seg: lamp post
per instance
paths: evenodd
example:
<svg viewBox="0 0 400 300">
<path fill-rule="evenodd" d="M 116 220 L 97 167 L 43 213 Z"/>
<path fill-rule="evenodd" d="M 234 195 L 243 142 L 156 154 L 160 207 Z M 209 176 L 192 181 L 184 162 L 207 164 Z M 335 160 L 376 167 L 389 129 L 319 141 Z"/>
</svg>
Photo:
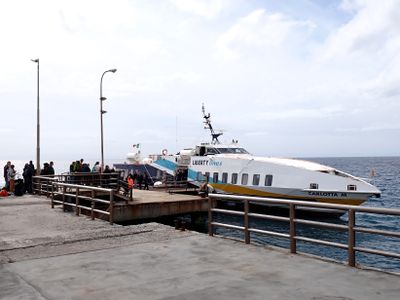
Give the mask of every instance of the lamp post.
<svg viewBox="0 0 400 300">
<path fill-rule="evenodd" d="M 40 175 L 40 118 L 39 99 L 39 58 L 37 59 L 31 59 L 31 61 L 37 63 L 37 139 L 36 158 L 36 165 L 37 163 L 36 170 L 36 175 Z"/>
<path fill-rule="evenodd" d="M 117 69 L 111 69 L 104 72 L 101 77 L 100 86 L 100 112 L 101 130 L 101 171 L 103 171 L 104 165 L 104 157 L 103 138 L 103 114 L 105 114 L 107 112 L 103 110 L 103 108 L 102 104 L 105 99 L 106 101 L 106 97 L 103 97 L 102 92 L 102 83 L 104 75 L 108 72 L 116 73 Z"/>
</svg>

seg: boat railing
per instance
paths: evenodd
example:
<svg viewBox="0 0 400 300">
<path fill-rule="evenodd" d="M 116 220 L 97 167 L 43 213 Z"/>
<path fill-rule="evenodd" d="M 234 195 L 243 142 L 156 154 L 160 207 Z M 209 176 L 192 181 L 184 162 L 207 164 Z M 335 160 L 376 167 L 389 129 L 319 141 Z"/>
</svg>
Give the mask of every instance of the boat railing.
<svg viewBox="0 0 400 300">
<path fill-rule="evenodd" d="M 356 217 L 358 213 L 400 216 L 400 209 L 396 209 L 369 207 L 311 202 L 259 197 L 241 196 L 214 194 L 209 194 L 208 229 L 209 235 L 214 236 L 216 227 L 222 227 L 230 229 L 242 231 L 244 234 L 244 241 L 247 245 L 251 242 L 251 233 L 271 236 L 281 238 L 289 239 L 289 246 L 291 254 L 297 253 L 297 242 L 299 241 L 333 247 L 347 250 L 347 262 L 349 266 L 356 267 L 356 252 L 377 255 L 400 259 L 400 253 L 385 251 L 376 249 L 357 246 L 356 239 L 356 233 L 360 233 L 387 236 L 393 238 L 400 238 L 400 231 L 391 231 L 365 227 L 357 225 L 356 221 Z M 306 208 L 340 211 L 348 214 L 348 220 L 346 225 L 302 219 L 297 216 L 298 210 Z M 338 243 L 299 235 L 296 229 L 297 224 L 301 224 L 328 229 L 338 230 L 347 232 L 347 243 Z M 250 218 L 287 222 L 289 223 L 289 232 L 285 233 L 269 230 L 265 230 L 253 227 L 250 223 Z M 276 205 L 288 207 L 289 211 L 289 217 L 275 215 L 256 213 L 250 211 L 250 204 Z M 237 225 L 219 222 L 214 221 L 214 214 L 225 214 L 243 217 L 243 225 Z M 229 209 L 224 207 L 224 209 L 216 207 L 217 201 L 226 202 L 235 202 L 243 204 L 243 211 Z"/>
</svg>

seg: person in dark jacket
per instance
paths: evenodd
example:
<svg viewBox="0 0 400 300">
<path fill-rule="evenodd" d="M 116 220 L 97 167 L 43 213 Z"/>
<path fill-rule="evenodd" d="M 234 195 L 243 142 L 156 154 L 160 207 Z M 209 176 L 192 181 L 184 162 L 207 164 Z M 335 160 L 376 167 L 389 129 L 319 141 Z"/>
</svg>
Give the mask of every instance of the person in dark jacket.
<svg viewBox="0 0 400 300">
<path fill-rule="evenodd" d="M 31 159 L 29 162 L 29 165 L 32 170 L 34 175 L 36 174 L 36 170 L 34 165 Z"/>
<path fill-rule="evenodd" d="M 47 162 L 43 164 L 43 168 L 40 173 L 40 175 L 49 175 L 49 165 Z"/>
<path fill-rule="evenodd" d="M 138 186 L 141 191 L 142 188 L 143 180 L 144 178 L 141 172 L 139 172 L 137 178 Z"/>
<path fill-rule="evenodd" d="M 80 171 L 85 172 L 90 172 L 91 170 L 90 171 L 90 166 L 88 164 L 84 163 L 82 166 L 82 170 Z"/>
<path fill-rule="evenodd" d="M 147 173 L 147 171 L 144 175 L 143 180 L 144 186 L 144 190 L 149 190 L 149 177 Z"/>
<path fill-rule="evenodd" d="M 32 178 L 34 174 L 34 170 L 29 164 L 25 164 L 25 166 L 23 170 L 24 186 L 24 193 L 27 192 L 30 194 L 34 193 L 33 192 L 32 182 Z"/>
<path fill-rule="evenodd" d="M 48 169 L 48 174 L 50 175 L 54 175 L 55 173 L 54 166 L 53 168 L 54 164 L 53 161 L 50 161 L 50 163 Z"/>
<path fill-rule="evenodd" d="M 8 171 L 11 166 L 11 161 L 8 161 L 6 165 L 4 167 L 4 174 L 5 186 L 8 191 L 9 188 L 9 182 L 8 175 Z"/>
</svg>

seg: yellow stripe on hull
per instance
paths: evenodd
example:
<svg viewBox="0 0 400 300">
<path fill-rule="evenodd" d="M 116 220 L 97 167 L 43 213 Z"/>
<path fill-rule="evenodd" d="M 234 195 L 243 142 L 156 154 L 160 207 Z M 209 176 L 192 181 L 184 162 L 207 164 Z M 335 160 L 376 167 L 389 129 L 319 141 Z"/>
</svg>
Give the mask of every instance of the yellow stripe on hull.
<svg viewBox="0 0 400 300">
<path fill-rule="evenodd" d="M 273 193 L 271 192 L 258 190 L 236 185 L 211 183 L 210 185 L 215 189 L 221 190 L 228 194 L 233 194 L 253 196 L 263 197 L 280 198 L 284 199 L 301 200 L 319 202 L 336 204 L 349 205 L 361 205 L 366 200 L 350 198 L 349 199 L 337 198 L 330 198 L 310 197 L 293 195 Z"/>
</svg>

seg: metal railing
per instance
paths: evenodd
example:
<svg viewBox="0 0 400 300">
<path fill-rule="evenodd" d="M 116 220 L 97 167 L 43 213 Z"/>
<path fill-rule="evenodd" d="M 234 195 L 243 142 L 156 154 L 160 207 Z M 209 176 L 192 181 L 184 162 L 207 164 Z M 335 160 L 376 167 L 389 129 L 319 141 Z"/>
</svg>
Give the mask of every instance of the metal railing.
<svg viewBox="0 0 400 300">
<path fill-rule="evenodd" d="M 33 176 L 33 189 L 36 194 L 50 196 L 51 188 L 51 184 L 54 182 L 91 186 L 99 187 L 117 190 L 119 189 L 119 179 L 120 173 L 88 173 L 83 172 L 79 173 L 68 173 L 56 175 L 49 175 Z"/>
<path fill-rule="evenodd" d="M 400 216 L 400 209 L 392 209 L 333 204 L 298 201 L 280 199 L 213 194 L 209 194 L 208 229 L 209 235 L 213 236 L 215 227 L 223 227 L 244 232 L 244 242 L 249 245 L 251 237 L 250 234 L 253 233 L 289 239 L 290 243 L 290 253 L 297 253 L 297 241 L 301 241 L 311 243 L 339 248 L 347 250 L 347 256 L 348 266 L 356 267 L 356 252 L 359 252 L 384 256 L 400 259 L 400 253 L 389 252 L 370 248 L 357 247 L 356 242 L 356 232 L 363 233 L 381 235 L 396 238 L 400 238 L 400 232 L 374 229 L 364 227 L 356 226 L 356 213 L 360 212 L 364 213 Z M 347 231 L 348 235 L 348 240 L 347 244 L 333 242 L 301 236 L 296 233 L 296 224 L 302 224 L 336 230 Z M 300 209 L 306 208 L 339 210 L 348 213 L 348 220 L 347 225 L 316 221 L 297 218 L 295 213 Z M 252 218 L 289 222 L 289 232 L 285 233 L 263 230 L 251 227 L 248 219 Z M 264 214 L 250 212 L 250 204 L 277 205 L 288 207 L 289 211 L 289 217 Z M 229 224 L 213 221 L 213 213 L 227 214 L 239 216 L 243 216 L 243 226 Z M 239 202 L 244 204 L 243 211 L 215 208 L 216 200 L 221 201 Z"/>
<path fill-rule="evenodd" d="M 78 217 L 82 210 L 90 211 L 92 221 L 95 217 L 95 213 L 107 216 L 111 225 L 113 224 L 114 198 L 114 189 L 109 189 L 96 187 L 62 183 L 54 181 L 51 184 L 51 207 L 54 208 L 54 204 L 61 204 L 64 212 L 67 206 L 73 207 Z M 105 193 L 109 195 L 109 200 L 97 198 L 97 192 Z M 98 203 L 106 205 L 106 209 L 95 208 Z M 62 200 L 55 199 L 56 195 L 62 195 Z M 72 193 L 73 189 L 76 192 Z"/>
</svg>

